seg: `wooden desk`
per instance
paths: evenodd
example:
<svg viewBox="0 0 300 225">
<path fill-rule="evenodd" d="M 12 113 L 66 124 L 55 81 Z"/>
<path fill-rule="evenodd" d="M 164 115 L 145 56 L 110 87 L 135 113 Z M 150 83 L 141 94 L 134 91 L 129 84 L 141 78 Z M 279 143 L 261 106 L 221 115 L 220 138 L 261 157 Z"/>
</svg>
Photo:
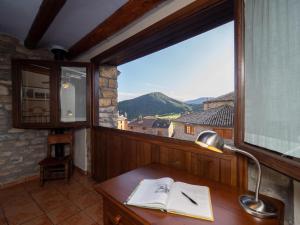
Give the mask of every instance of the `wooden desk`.
<svg viewBox="0 0 300 225">
<path fill-rule="evenodd" d="M 143 225 L 141 224 L 170 225 L 202 225 L 206 224 L 213 225 L 253 225 L 257 224 L 262 225 L 278 225 L 283 223 L 283 203 L 277 200 L 265 197 L 268 200 L 274 203 L 280 211 L 280 216 L 276 219 L 261 219 L 253 217 L 245 212 L 239 205 L 238 198 L 241 193 L 236 189 L 229 186 L 197 177 L 188 173 L 160 165 L 152 164 L 152 165 L 136 169 L 129 172 L 106 181 L 96 186 L 96 191 L 103 195 L 104 202 L 104 224 L 107 225 L 119 224 L 126 225 Z M 185 217 L 177 215 L 169 214 L 156 210 L 146 209 L 124 205 L 123 203 L 141 180 L 147 178 L 154 178 L 167 177 L 171 177 L 176 181 L 181 181 L 193 184 L 209 186 L 211 193 L 212 204 L 215 221 L 213 222 Z"/>
</svg>

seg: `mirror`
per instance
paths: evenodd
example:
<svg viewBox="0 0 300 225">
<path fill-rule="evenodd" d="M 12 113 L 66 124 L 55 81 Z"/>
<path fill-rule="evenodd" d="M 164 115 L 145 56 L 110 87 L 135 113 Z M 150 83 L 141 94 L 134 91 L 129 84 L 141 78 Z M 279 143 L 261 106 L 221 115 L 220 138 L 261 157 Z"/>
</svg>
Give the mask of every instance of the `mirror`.
<svg viewBox="0 0 300 225">
<path fill-rule="evenodd" d="M 60 122 L 82 122 L 87 121 L 86 112 L 86 87 L 87 83 L 86 79 L 87 71 L 86 67 L 73 67 L 61 66 L 60 83 Z"/>
<path fill-rule="evenodd" d="M 22 119 L 23 123 L 50 123 L 50 69 L 49 67 L 33 64 L 22 65 L 21 72 L 21 77 L 22 81 L 21 86 L 21 106 L 22 104 L 21 111 Z"/>
</svg>

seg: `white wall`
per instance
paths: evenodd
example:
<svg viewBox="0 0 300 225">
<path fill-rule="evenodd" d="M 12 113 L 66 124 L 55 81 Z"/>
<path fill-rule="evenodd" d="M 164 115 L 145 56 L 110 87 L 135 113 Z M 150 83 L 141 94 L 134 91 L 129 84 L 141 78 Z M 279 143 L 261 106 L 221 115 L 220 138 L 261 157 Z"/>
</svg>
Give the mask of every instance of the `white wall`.
<svg viewBox="0 0 300 225">
<path fill-rule="evenodd" d="M 75 166 L 83 170 L 83 171 L 87 171 L 87 151 L 86 140 L 87 136 L 86 129 L 79 129 L 81 130 L 76 130 L 74 133 L 74 140 L 75 138 L 74 147 L 74 162 Z"/>
<path fill-rule="evenodd" d="M 294 181 L 294 224 L 296 225 L 300 224 L 300 183 L 296 181 Z"/>
</svg>

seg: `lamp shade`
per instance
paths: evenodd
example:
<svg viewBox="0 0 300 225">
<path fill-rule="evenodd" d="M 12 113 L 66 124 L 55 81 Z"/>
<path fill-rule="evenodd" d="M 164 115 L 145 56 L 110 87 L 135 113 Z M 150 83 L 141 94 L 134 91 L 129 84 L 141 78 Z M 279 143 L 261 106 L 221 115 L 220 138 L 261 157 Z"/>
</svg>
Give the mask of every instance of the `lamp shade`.
<svg viewBox="0 0 300 225">
<path fill-rule="evenodd" d="M 224 143 L 224 142 L 223 138 L 219 136 L 216 132 L 209 130 L 207 130 L 200 133 L 195 142 L 196 144 L 200 145 L 200 146 L 216 152 L 223 153 Z"/>
</svg>

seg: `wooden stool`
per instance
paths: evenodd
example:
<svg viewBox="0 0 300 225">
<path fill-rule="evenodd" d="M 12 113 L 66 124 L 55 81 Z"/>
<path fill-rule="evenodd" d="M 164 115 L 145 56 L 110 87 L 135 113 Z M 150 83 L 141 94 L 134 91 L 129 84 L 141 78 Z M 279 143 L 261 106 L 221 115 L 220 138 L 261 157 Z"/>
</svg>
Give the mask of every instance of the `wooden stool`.
<svg viewBox="0 0 300 225">
<path fill-rule="evenodd" d="M 39 162 L 40 168 L 40 183 L 41 187 L 43 185 L 45 180 L 55 179 L 59 179 L 63 178 L 67 180 L 69 180 L 70 177 L 73 172 L 73 134 L 71 133 L 67 133 L 65 134 L 54 134 L 48 135 L 48 140 L 47 157 L 41 161 Z M 68 155 L 61 158 L 53 157 L 52 154 L 52 145 L 56 145 L 54 144 L 68 144 L 70 147 L 70 151 Z"/>
</svg>

